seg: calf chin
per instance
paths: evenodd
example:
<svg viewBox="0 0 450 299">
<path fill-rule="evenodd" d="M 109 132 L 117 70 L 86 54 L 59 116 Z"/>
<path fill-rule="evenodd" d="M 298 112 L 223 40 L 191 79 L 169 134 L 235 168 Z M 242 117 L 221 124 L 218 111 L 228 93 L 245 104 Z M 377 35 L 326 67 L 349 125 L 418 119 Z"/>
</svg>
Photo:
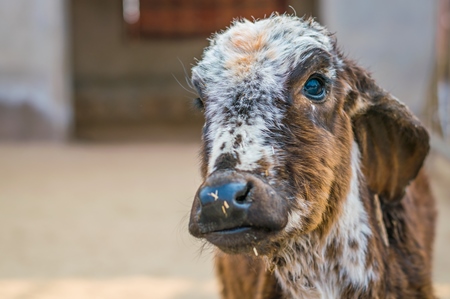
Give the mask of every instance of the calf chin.
<svg viewBox="0 0 450 299">
<path fill-rule="evenodd" d="M 254 252 L 263 254 L 268 253 L 272 250 L 271 243 L 284 229 L 288 222 L 288 203 L 276 190 L 261 178 L 248 173 L 227 170 L 214 172 L 200 187 L 195 197 L 191 212 L 189 230 L 192 235 L 198 238 L 203 238 L 228 253 L 245 253 Z"/>
</svg>

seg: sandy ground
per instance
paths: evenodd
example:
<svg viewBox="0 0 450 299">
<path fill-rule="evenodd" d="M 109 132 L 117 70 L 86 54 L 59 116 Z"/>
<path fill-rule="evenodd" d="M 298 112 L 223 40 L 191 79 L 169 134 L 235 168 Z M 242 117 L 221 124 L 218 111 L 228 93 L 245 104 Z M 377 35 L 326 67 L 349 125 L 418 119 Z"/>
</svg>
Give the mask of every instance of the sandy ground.
<svg viewBox="0 0 450 299">
<path fill-rule="evenodd" d="M 57 145 L 0 145 L 0 299 L 78 299 L 82 298 L 103 299 L 109 298 L 194 299 L 217 299 L 217 286 L 214 279 L 211 254 L 208 250 L 200 252 L 201 244 L 187 234 L 187 219 L 193 194 L 200 182 L 197 159 L 198 144 L 150 143 L 134 145 L 97 145 L 79 144 Z M 439 201 L 440 214 L 436 246 L 434 276 L 437 291 L 441 298 L 450 298 L 450 257 L 448 250 L 450 243 L 450 163 L 436 155 L 428 161 L 432 169 L 434 189 Z"/>
</svg>

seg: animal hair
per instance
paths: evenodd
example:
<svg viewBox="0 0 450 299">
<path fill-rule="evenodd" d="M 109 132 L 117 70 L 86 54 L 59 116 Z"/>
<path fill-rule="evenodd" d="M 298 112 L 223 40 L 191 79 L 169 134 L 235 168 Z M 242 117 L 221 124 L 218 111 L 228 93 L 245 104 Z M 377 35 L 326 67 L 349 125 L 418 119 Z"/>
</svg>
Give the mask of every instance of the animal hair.
<svg viewBox="0 0 450 299">
<path fill-rule="evenodd" d="M 267 219 L 283 219 L 282 225 L 265 238 L 254 237 L 248 246 L 240 246 L 230 237 L 218 245 L 216 267 L 224 299 L 259 298 L 434 298 L 431 279 L 431 264 L 436 211 L 423 164 L 429 149 L 429 139 L 427 131 L 403 103 L 377 85 L 368 72 L 343 55 L 333 34 L 313 20 L 285 14 L 258 20 L 236 20 L 228 29 L 213 35 L 202 57 L 192 69 L 192 85 L 197 90 L 205 116 L 202 141 L 201 170 L 204 182 L 200 190 L 226 180 L 242 180 L 246 178 L 252 182 L 251 203 L 256 211 L 249 222 L 252 227 L 264 226 Z M 198 234 L 200 205 L 196 197 L 191 214 L 192 231 Z M 268 190 L 269 198 L 255 196 L 258 188 Z"/>
</svg>

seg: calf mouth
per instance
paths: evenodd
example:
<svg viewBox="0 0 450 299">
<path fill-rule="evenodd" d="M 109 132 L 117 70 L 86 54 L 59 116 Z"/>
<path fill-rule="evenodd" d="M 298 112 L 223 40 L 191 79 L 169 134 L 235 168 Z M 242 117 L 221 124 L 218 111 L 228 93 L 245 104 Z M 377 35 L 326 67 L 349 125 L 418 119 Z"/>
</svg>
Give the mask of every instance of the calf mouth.
<svg viewBox="0 0 450 299">
<path fill-rule="evenodd" d="M 189 231 L 194 237 L 203 238 L 227 253 L 243 253 L 258 252 L 262 254 L 268 253 L 271 241 L 284 229 L 288 221 L 288 211 L 287 204 L 279 194 L 267 183 L 252 174 L 233 171 L 219 171 L 208 177 L 198 190 L 194 200 L 190 216 Z"/>
<path fill-rule="evenodd" d="M 215 231 L 208 233 L 203 236 L 207 241 L 216 246 L 226 253 L 234 254 L 243 253 L 253 253 L 257 255 L 262 254 L 262 255 L 267 254 L 271 251 L 271 241 L 280 231 L 271 231 L 263 228 L 251 227 L 237 227 L 237 228 Z"/>
</svg>

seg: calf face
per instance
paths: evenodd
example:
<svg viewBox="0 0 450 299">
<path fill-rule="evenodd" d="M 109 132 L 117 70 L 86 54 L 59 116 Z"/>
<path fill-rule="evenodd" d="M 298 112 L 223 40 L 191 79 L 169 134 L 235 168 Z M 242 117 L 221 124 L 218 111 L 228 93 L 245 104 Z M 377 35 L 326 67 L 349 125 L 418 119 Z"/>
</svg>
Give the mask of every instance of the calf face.
<svg viewBox="0 0 450 299">
<path fill-rule="evenodd" d="M 326 234 L 339 213 L 348 192 L 352 177 L 351 162 L 351 150 L 355 140 L 359 143 L 362 154 L 363 171 L 372 190 L 390 199 L 399 198 L 406 184 L 417 174 L 428 148 L 417 140 L 426 137 L 426 133 L 405 107 L 376 86 L 366 73 L 344 59 L 337 49 L 332 35 L 314 21 L 288 16 L 274 16 L 268 19 L 253 22 L 243 21 L 236 22 L 227 30 L 214 36 L 200 61 L 192 70 L 192 83 L 200 94 L 199 102 L 205 114 L 202 151 L 202 175 L 204 180 L 195 197 L 191 213 L 189 228 L 192 235 L 206 239 L 226 252 L 237 253 L 253 252 L 261 254 L 269 254 L 282 248 L 285 240 L 314 231 L 322 235 Z M 398 166 L 398 172 L 389 168 L 393 162 Z M 401 166 L 410 163 L 407 170 Z"/>
</svg>

